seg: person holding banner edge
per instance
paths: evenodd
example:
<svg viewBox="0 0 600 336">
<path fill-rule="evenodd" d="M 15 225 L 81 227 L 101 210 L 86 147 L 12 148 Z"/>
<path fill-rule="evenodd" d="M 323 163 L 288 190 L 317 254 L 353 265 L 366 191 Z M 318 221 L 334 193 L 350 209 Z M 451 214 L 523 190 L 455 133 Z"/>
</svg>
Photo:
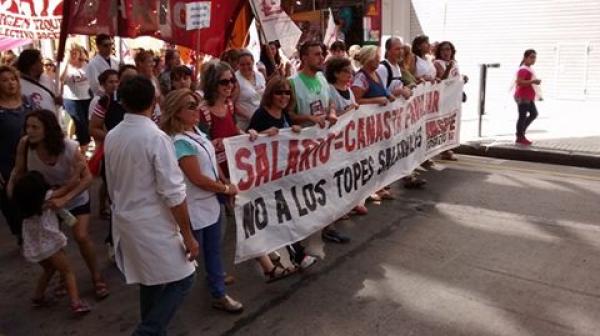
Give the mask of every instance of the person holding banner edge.
<svg viewBox="0 0 600 336">
<path fill-rule="evenodd" d="M 290 115 L 292 122 L 303 127 L 308 127 L 317 124 L 322 128 L 326 126 L 326 123 L 335 124 L 337 117 L 335 105 L 331 98 L 329 90 L 329 83 L 322 72 L 324 64 L 324 56 L 322 44 L 317 41 L 307 41 L 299 47 L 299 53 L 301 60 L 301 66 L 302 70 L 294 76 L 289 78 L 293 101 L 295 102 L 295 108 Z M 340 233 L 330 225 L 322 231 L 322 237 L 327 241 L 339 243 L 346 243 L 350 241 L 350 238 Z"/>
<path fill-rule="evenodd" d="M 396 99 L 388 90 L 377 72 L 379 65 L 379 48 L 375 46 L 364 46 L 355 57 L 357 61 L 361 64 L 361 68 L 355 77 L 351 87 L 356 99 L 359 104 L 377 104 L 383 107 Z M 392 199 L 394 198 L 386 187 L 378 191 L 369 197 L 375 201 L 380 201 L 384 199 Z"/>
<path fill-rule="evenodd" d="M 381 61 L 376 71 L 389 91 L 396 97 L 402 97 L 407 100 L 412 94 L 412 92 L 410 88 L 404 85 L 404 80 L 401 65 L 405 56 L 405 52 L 403 46 L 403 40 L 399 37 L 392 36 L 386 40 L 385 47 L 384 60 Z M 406 189 L 417 189 L 423 187 L 427 182 L 426 180 L 416 177 L 414 172 L 413 172 L 402 179 L 403 185 Z"/>
<path fill-rule="evenodd" d="M 344 56 L 332 56 L 325 62 L 325 76 L 330 85 L 329 89 L 332 100 L 335 105 L 336 113 L 338 117 L 359 107 L 357 103 L 354 95 L 350 87 L 352 80 L 352 75 L 353 71 L 350 59 Z M 360 204 L 356 205 L 353 210 L 357 215 L 366 215 L 368 211 L 363 200 Z"/>
<path fill-rule="evenodd" d="M 297 125 L 293 125 L 293 120 L 289 115 L 288 109 L 293 106 L 293 98 L 290 83 L 285 79 L 279 76 L 273 76 L 269 81 L 265 90 L 260 106 L 254 114 L 250 121 L 249 128 L 266 135 L 271 136 L 278 134 L 279 129 L 291 127 L 294 132 L 300 132 L 301 127 Z M 308 268 L 316 263 L 317 259 L 313 256 L 306 254 L 305 248 L 300 241 L 287 246 L 291 263 L 303 270 Z M 283 268 L 280 262 L 278 253 L 275 252 L 270 254 L 271 261 L 275 264 L 277 268 L 283 269 L 281 276 L 282 278 L 294 273 L 294 269 Z M 261 257 L 258 261 L 264 269 L 265 268 Z"/>
</svg>

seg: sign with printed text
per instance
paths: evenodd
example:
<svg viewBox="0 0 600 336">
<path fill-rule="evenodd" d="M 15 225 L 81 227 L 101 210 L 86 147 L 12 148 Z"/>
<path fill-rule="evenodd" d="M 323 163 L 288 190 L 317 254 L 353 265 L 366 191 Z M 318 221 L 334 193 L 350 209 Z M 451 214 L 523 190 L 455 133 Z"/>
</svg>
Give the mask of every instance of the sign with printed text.
<svg viewBox="0 0 600 336">
<path fill-rule="evenodd" d="M 11 0 L 4 0 L 0 2 L 0 36 L 2 36 L 19 39 L 58 39 L 60 34 L 63 0 L 39 0 L 33 1 Z"/>
<path fill-rule="evenodd" d="M 252 143 L 246 135 L 225 139 L 224 144 L 227 155 L 231 181 L 239 186 L 235 207 L 237 234 L 236 263 L 260 256 L 305 238 L 340 218 L 360 202 L 378 190 L 409 174 L 425 160 L 459 145 L 461 103 L 463 83 L 459 80 L 447 80 L 436 84 L 424 84 L 415 88 L 413 95 L 408 101 L 400 99 L 386 106 L 366 105 L 341 116 L 336 124 L 329 128 L 309 127 L 296 134 L 287 128 L 274 137 L 261 136 Z"/>
<path fill-rule="evenodd" d="M 204 1 L 202 2 L 195 2 L 186 4 L 186 29 L 189 30 L 199 29 L 206 28 L 210 26 L 210 21 L 211 5 L 210 1 Z"/>
</svg>

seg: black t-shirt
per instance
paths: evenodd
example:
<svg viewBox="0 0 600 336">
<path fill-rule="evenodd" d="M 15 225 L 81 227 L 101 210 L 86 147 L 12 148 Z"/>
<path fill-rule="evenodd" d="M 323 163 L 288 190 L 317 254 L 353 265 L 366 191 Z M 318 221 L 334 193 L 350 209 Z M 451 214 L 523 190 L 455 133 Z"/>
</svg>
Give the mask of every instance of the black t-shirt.
<svg viewBox="0 0 600 336">
<path fill-rule="evenodd" d="M 292 123 L 287 112 L 283 111 L 281 118 L 277 119 L 272 116 L 261 106 L 256 111 L 253 115 L 248 126 L 248 130 L 253 129 L 258 132 L 264 131 L 272 127 L 275 127 L 279 129 L 291 127 Z"/>
</svg>

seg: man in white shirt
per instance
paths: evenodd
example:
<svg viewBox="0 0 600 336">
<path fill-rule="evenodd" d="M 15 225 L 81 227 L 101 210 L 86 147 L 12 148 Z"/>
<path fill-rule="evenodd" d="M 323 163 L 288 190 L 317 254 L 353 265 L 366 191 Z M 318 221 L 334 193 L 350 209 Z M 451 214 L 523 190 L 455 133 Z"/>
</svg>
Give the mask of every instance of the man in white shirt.
<svg viewBox="0 0 600 336">
<path fill-rule="evenodd" d="M 401 96 L 406 99 L 411 96 L 412 93 L 410 89 L 404 87 L 401 78 L 401 69 L 400 64 L 403 60 L 403 41 L 398 37 L 389 37 L 385 43 L 385 59 L 380 64 L 376 71 L 382 80 L 383 83 L 390 93 L 397 97 Z"/>
<path fill-rule="evenodd" d="M 57 96 L 54 88 L 48 87 L 49 83 L 43 83 L 40 81 L 43 70 L 42 56 L 39 50 L 35 49 L 25 49 L 19 56 L 16 62 L 16 66 L 21 74 L 20 83 L 21 89 L 21 93 L 27 97 L 36 108 L 45 109 L 54 112 L 58 119 L 60 120 L 58 113 L 58 105 L 62 105 L 62 98 Z"/>
<path fill-rule="evenodd" d="M 117 59 L 112 56 L 112 52 L 114 44 L 113 40 L 107 34 L 101 34 L 96 36 L 96 44 L 98 51 L 96 55 L 91 59 L 87 66 L 86 71 L 89 81 L 91 89 L 94 95 L 100 95 L 102 90 L 98 80 L 98 76 L 108 69 L 119 70 L 119 63 Z"/>
<path fill-rule="evenodd" d="M 195 267 L 192 262 L 198 254 L 198 244 L 192 235 L 186 200 L 186 188 L 183 176 L 178 165 L 171 140 L 150 118 L 155 105 L 155 90 L 151 81 L 141 76 L 137 76 L 122 83 L 117 91 L 127 112 L 122 122 L 109 132 L 105 139 L 105 157 L 108 192 L 113 203 L 112 222 L 116 264 L 124 275 L 127 283 L 140 285 L 141 322 L 134 331 L 134 335 L 165 335 L 167 326 L 194 282 Z"/>
</svg>

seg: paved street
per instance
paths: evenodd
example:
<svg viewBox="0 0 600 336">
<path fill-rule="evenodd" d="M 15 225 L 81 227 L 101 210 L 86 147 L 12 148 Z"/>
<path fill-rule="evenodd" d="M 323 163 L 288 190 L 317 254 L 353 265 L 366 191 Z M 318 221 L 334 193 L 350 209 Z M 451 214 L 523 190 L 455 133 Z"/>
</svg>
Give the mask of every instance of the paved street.
<svg viewBox="0 0 600 336">
<path fill-rule="evenodd" d="M 322 243 L 318 235 L 310 239 L 310 251 L 325 258 L 307 272 L 273 284 L 264 284 L 253 262 L 233 266 L 233 226 L 229 225 L 225 241 L 228 272 L 236 276 L 236 283 L 229 287 L 230 294 L 245 303 L 246 311 L 237 317 L 211 310 L 203 278 L 199 276 L 193 291 L 171 325 L 170 335 L 491 335 L 597 335 L 600 328 L 600 257 L 599 197 L 600 191 L 600 171 L 578 168 L 462 156 L 457 163 L 439 162 L 436 171 L 422 173 L 429 183 L 425 191 L 408 191 L 395 184 L 393 190 L 398 200 L 369 205 L 370 215 L 341 222 L 337 227 L 352 236 L 353 242 L 343 246 Z M 109 298 L 94 305 L 94 312 L 80 320 L 72 320 L 65 301 L 50 309 L 33 311 L 28 302 L 40 269 L 22 260 L 4 224 L 0 232 L 0 284 L 0 334 L 13 335 L 128 335 L 138 320 L 137 288 L 124 285 L 118 271 L 106 261 L 103 240 L 107 223 L 95 218 L 92 229 L 102 266 L 112 292 Z M 68 253 L 76 267 L 80 286 L 84 296 L 91 301 L 91 284 L 75 245 L 70 243 Z"/>
</svg>

